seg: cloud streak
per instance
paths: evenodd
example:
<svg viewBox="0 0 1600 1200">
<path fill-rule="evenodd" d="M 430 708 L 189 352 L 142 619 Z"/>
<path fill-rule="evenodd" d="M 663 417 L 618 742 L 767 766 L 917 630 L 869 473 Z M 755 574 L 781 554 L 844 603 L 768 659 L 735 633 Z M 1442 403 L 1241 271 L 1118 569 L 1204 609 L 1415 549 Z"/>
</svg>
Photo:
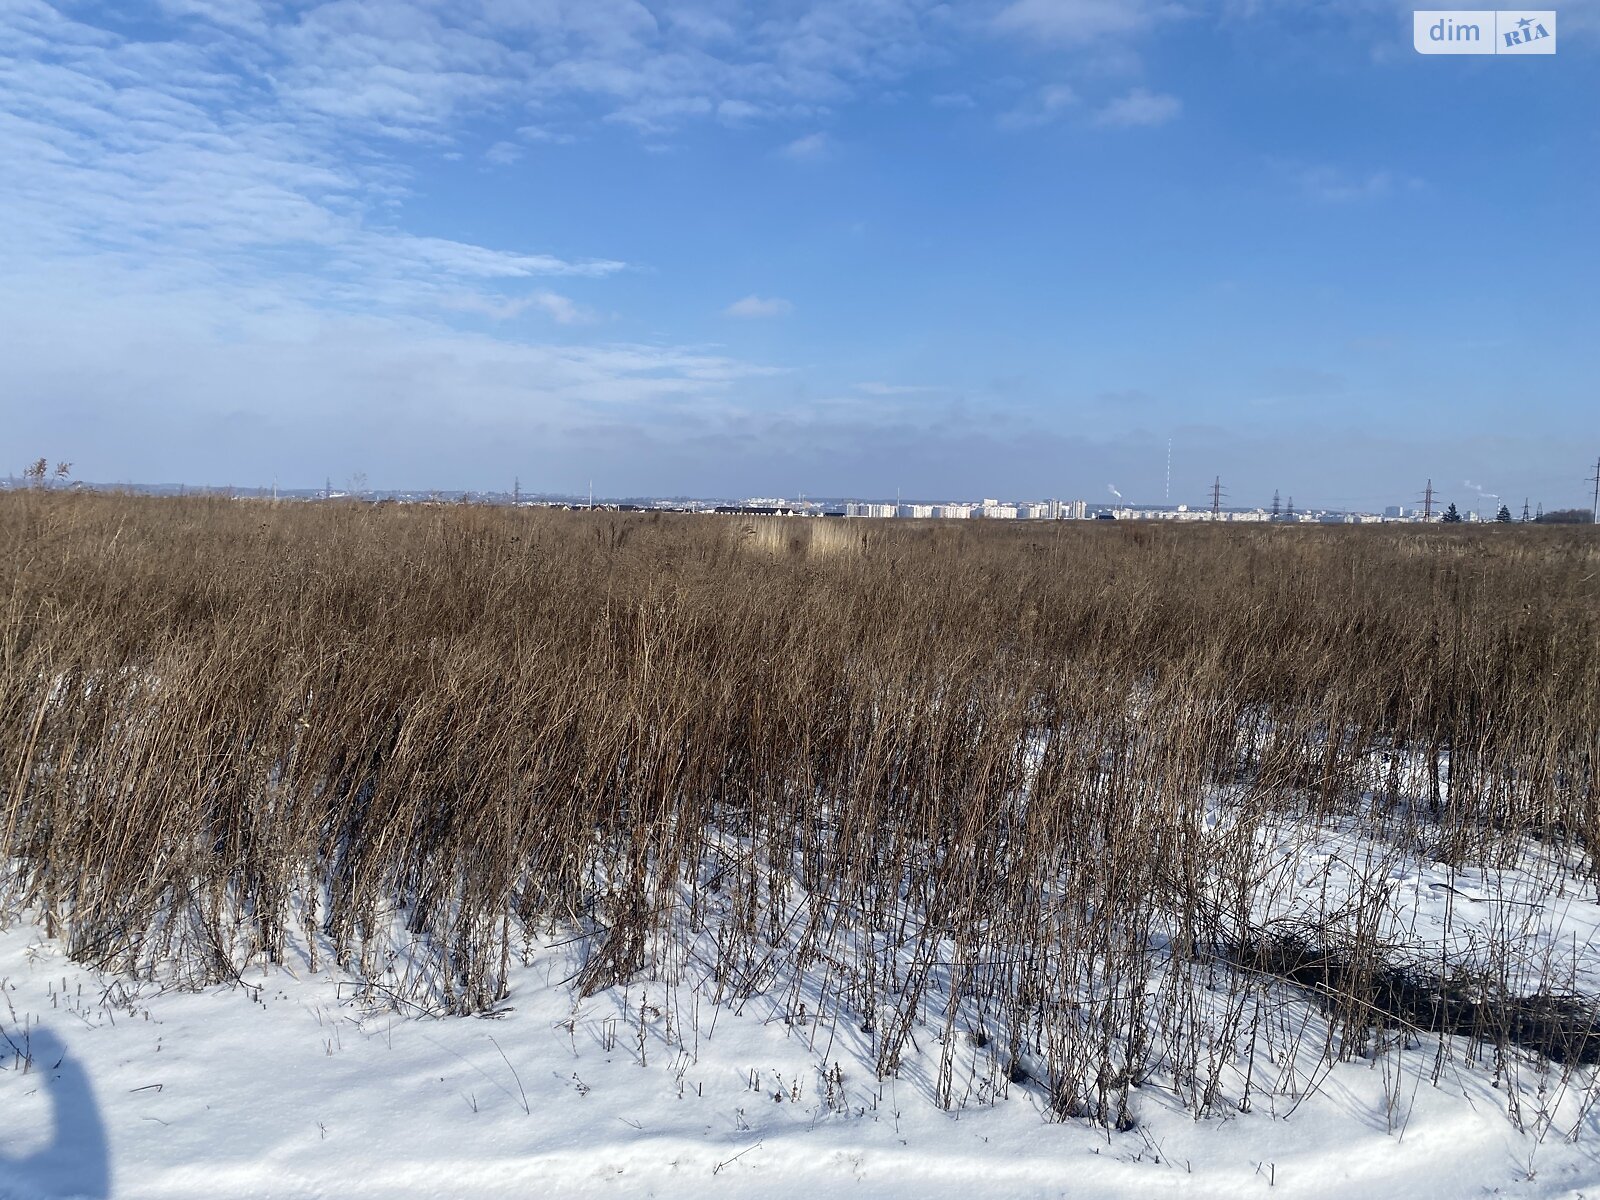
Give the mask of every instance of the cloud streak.
<svg viewBox="0 0 1600 1200">
<path fill-rule="evenodd" d="M 995 17 L 995 25 L 1001 32 L 1068 44 L 1082 44 L 1143 31 L 1163 18 L 1181 14 L 1178 5 L 1154 3 L 1149 0 L 1013 0 Z"/>
<path fill-rule="evenodd" d="M 14 241 L 0 272 L 39 269 L 64 259 L 114 264 L 123 283 L 131 271 L 143 271 L 152 290 L 211 284 L 270 305 L 282 294 L 310 297 L 338 310 L 426 307 L 466 286 L 493 287 L 548 276 L 602 277 L 624 269 L 614 258 L 566 258 L 535 248 L 497 248 L 408 232 L 393 215 L 406 190 L 405 175 L 395 164 L 338 121 L 307 119 L 302 84 L 274 84 L 277 61 L 225 33 L 207 41 L 134 41 L 67 17 L 34 0 L 0 11 L 0 153 L 12 168 L 0 175 L 0 197 Z M 251 28 L 261 12 L 249 4 L 212 1 L 166 6 L 231 28 Z M 369 88 L 359 77 L 345 83 L 349 109 Z M 290 81 L 306 77 L 292 65 L 283 72 Z M 300 29 L 277 35 L 288 40 L 308 36 Z"/>
<path fill-rule="evenodd" d="M 1003 114 L 996 120 L 1000 128 L 1010 130 L 1028 129 L 1052 123 L 1076 106 L 1079 99 L 1075 90 L 1069 85 L 1057 83 L 1040 87 L 1021 104 Z"/>
<path fill-rule="evenodd" d="M 828 157 L 831 151 L 831 141 L 825 132 L 814 132 L 794 139 L 783 146 L 779 152 L 785 157 L 800 162 L 816 162 Z"/>
<path fill-rule="evenodd" d="M 1402 191 L 1414 191 L 1422 186 L 1418 180 L 1386 170 L 1353 172 L 1332 166 L 1322 165 L 1304 168 L 1298 175 L 1299 185 L 1306 195 L 1319 202 L 1330 204 L 1350 204 L 1379 200 Z"/>
<path fill-rule="evenodd" d="M 649 438 L 669 443 L 750 411 L 740 393 L 782 373 L 711 349 L 624 342 L 553 345 L 459 329 L 442 321 L 395 315 L 332 315 L 289 302 L 271 311 L 217 316 L 210 291 L 173 292 L 129 306 L 120 293 L 91 293 L 72 276 L 37 282 L 30 298 L 0 293 L 0 322 L 16 345 L 0 362 L 0 392 L 12 397 L 57 396 L 52 404 L 24 404 L 8 416 L 8 427 L 20 443 L 55 448 L 79 463 L 84 478 L 255 482 L 366 469 L 377 486 L 472 480 L 473 462 L 513 465 L 520 461 L 560 470 L 579 453 L 602 459 L 611 440 Z M 546 292 L 493 315 L 507 320 L 525 308 L 561 321 L 570 301 Z"/>
<path fill-rule="evenodd" d="M 547 275 L 603 276 L 623 269 L 613 257 L 554 253 L 539 245 L 483 247 L 415 233 L 401 222 L 410 181 L 406 150 L 449 151 L 467 119 L 491 118 L 507 131 L 483 153 L 488 166 L 509 166 L 522 152 L 516 140 L 571 141 L 563 124 L 608 120 L 653 136 L 691 121 L 716 119 L 729 124 L 801 119 L 900 76 L 929 52 L 935 0 L 825 0 L 782 15 L 688 10 L 658 17 L 634 0 L 593 0 L 581 5 L 517 5 L 481 0 L 442 5 L 413 0 L 331 0 L 290 7 L 249 0 L 152 0 L 134 36 L 127 15 L 83 5 L 59 9 L 43 0 L 8 0 L 0 9 L 0 194 L 12 240 L 36 265 L 56 256 L 111 256 L 122 266 L 140 262 L 163 281 L 257 280 L 338 306 L 417 307 L 457 293 L 463 281 L 499 284 Z M 787 156 L 812 161 L 829 152 L 827 135 L 812 132 L 787 143 Z"/>
<path fill-rule="evenodd" d="M 511 244 L 483 244 L 416 227 L 408 209 L 417 162 L 467 143 L 483 148 L 483 167 L 515 162 L 522 142 L 571 140 L 542 105 L 586 102 L 588 119 L 651 110 L 661 122 L 705 97 L 749 96 L 741 120 L 816 99 L 893 69 L 872 32 L 896 33 L 892 13 L 791 44 L 775 77 L 711 53 L 712 31 L 694 30 L 674 47 L 642 6 L 604 1 L 565 9 L 487 3 L 444 7 L 385 0 L 315 4 L 293 10 L 241 0 L 160 0 L 132 22 L 86 4 L 62 11 L 40 0 L 0 0 L 0 201 L 8 232 L 0 253 L 0 321 L 9 342 L 0 373 L 16 435 L 69 450 L 89 475 L 203 478 L 218 463 L 243 472 L 253 461 L 288 471 L 330 443 L 413 462 L 425 447 L 480 437 L 590 444 L 688 429 L 728 411 L 730 389 L 776 373 L 711 350 L 637 343 L 543 344 L 597 322 L 596 311 L 553 281 L 593 288 L 628 268 L 618 257 L 548 248 L 534 229 Z M 751 297 L 733 307 L 757 316 L 788 312 L 787 301 Z M 475 128 L 487 114 L 507 135 L 496 142 Z M 792 25 L 768 30 L 769 45 L 791 39 Z"/>
<path fill-rule="evenodd" d="M 751 294 L 732 303 L 722 311 L 725 316 L 743 319 L 761 319 L 785 316 L 793 312 L 793 305 L 787 300 L 774 297 L 767 298 Z"/>
<path fill-rule="evenodd" d="M 1137 87 L 1108 103 L 1096 114 L 1095 123 L 1104 126 L 1118 128 L 1151 127 L 1162 125 L 1178 117 L 1182 109 L 1182 102 L 1177 97 Z"/>
</svg>

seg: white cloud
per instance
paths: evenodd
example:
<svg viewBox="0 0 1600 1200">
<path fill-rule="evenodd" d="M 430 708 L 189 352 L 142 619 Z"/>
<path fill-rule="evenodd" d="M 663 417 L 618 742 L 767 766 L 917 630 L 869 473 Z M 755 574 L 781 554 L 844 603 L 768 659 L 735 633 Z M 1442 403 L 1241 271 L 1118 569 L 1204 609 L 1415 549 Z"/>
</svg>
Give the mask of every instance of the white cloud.
<svg viewBox="0 0 1600 1200">
<path fill-rule="evenodd" d="M 1096 124 L 1118 127 L 1159 126 L 1180 115 L 1182 103 L 1176 96 L 1134 87 L 1129 93 L 1106 104 L 1096 116 Z"/>
<path fill-rule="evenodd" d="M 638 5 L 632 21 L 619 9 L 488 3 L 477 16 L 455 20 L 446 8 L 388 0 L 289 6 L 237 0 L 164 0 L 167 15 L 151 36 L 72 19 L 39 0 L 0 0 L 0 205 L 8 226 L 0 266 L 0 394 L 25 398 L 18 427 L 44 445 L 62 444 L 99 478 L 202 478 L 219 462 L 306 468 L 330 442 L 387 446 L 388 461 L 437 482 L 432 449 L 456 440 L 464 470 L 473 469 L 474 446 L 567 437 L 591 447 L 676 434 L 741 412 L 734 390 L 775 370 L 695 347 L 622 343 L 542 345 L 537 331 L 595 322 L 594 310 L 547 284 L 558 278 L 602 280 L 625 266 L 586 247 L 548 247 L 536 226 L 495 246 L 419 225 L 408 206 L 415 159 L 489 145 L 488 161 L 511 161 L 520 142 L 571 140 L 564 129 L 628 108 L 663 123 L 712 101 L 742 100 L 776 114 L 892 72 L 867 24 L 817 32 L 814 44 L 785 51 L 781 71 L 679 54 Z M 759 311 L 784 312 L 785 302 L 752 298 Z M 480 321 L 507 322 L 526 313 L 528 321 L 483 332 Z M 534 123 L 496 143 L 517 116 Z M 579 73 L 561 81 L 551 64 Z"/>
<path fill-rule="evenodd" d="M 0 358 L 0 395 L 38 397 L 9 414 L 30 444 L 64 446 L 63 455 L 81 460 L 84 477 L 256 481 L 249 471 L 320 473 L 326 455 L 357 445 L 409 476 L 396 482 L 443 483 L 452 476 L 434 461 L 455 452 L 468 470 L 475 453 L 500 454 L 502 445 L 546 445 L 548 439 L 604 444 L 596 426 L 632 429 L 628 436 L 649 439 L 744 412 L 743 390 L 780 372 L 704 348 L 622 342 L 554 345 L 465 330 L 438 320 L 405 315 L 333 314 L 287 293 L 246 297 L 206 286 L 151 292 L 147 276 L 105 263 L 83 263 L 0 290 L 0 327 L 7 331 L 8 353 Z M 569 309 L 549 293 L 506 301 L 503 318 L 532 307 L 558 317 Z M 483 297 L 468 293 L 465 304 L 483 312 Z"/>
<path fill-rule="evenodd" d="M 363 124 L 392 136 L 426 139 L 442 133 L 464 112 L 577 101 L 601 115 L 651 134 L 709 116 L 726 121 L 806 110 L 879 89 L 931 53 L 933 29 L 948 19 L 937 0 L 818 0 L 785 12 L 709 4 L 714 11 L 675 9 L 657 16 L 636 0 L 590 0 L 580 3 L 518 3 L 502 0 L 447 6 L 418 0 L 333 0 L 281 18 L 270 28 L 269 51 L 281 59 L 273 73 L 283 94 L 307 112 Z M 245 3 L 249 0 L 172 0 L 200 5 Z"/>
<path fill-rule="evenodd" d="M 690 119 L 712 115 L 716 108 L 708 97 L 697 95 L 676 96 L 647 96 L 618 105 L 605 117 L 607 121 L 631 126 L 642 133 L 661 133 L 675 128 Z"/>
<path fill-rule="evenodd" d="M 571 144 L 577 140 L 574 135 L 535 125 L 527 125 L 517 128 L 518 135 L 528 141 L 533 142 L 560 145 Z"/>
<path fill-rule="evenodd" d="M 568 142 L 578 123 L 605 118 L 653 136 L 713 115 L 727 122 L 809 118 L 866 88 L 878 92 L 927 52 L 933 0 L 820 0 L 795 13 L 681 12 L 659 21 L 637 0 L 593 0 L 581 5 L 476 0 L 472 5 L 440 5 L 419 0 L 327 0 L 291 6 L 252 0 L 155 0 L 168 24 L 148 34 L 131 34 L 127 24 L 73 18 L 40 0 L 0 2 L 0 194 L 11 242 L 29 263 L 61 255 L 111 255 L 141 262 L 162 278 L 285 280 L 340 307 L 428 303 L 455 290 L 454 274 L 483 280 L 538 274 L 606 274 L 622 267 L 614 259 L 552 255 L 536 244 L 491 249 L 417 236 L 406 228 L 405 206 L 412 167 L 390 152 L 396 142 L 422 146 L 454 159 L 467 121 L 525 112 L 538 118 L 517 130 L 521 141 Z M 812 133 L 789 144 L 795 158 L 825 157 L 828 137 Z M 485 161 L 506 166 L 521 148 L 504 137 L 490 145 Z"/>
<path fill-rule="evenodd" d="M 764 298 L 753 294 L 736 301 L 723 310 L 725 316 L 747 319 L 772 318 L 786 315 L 793 311 L 793 306 L 789 301 L 779 298 Z"/>
<path fill-rule="evenodd" d="M 1001 128 L 1014 130 L 1035 127 L 1052 123 L 1078 103 L 1078 97 L 1074 89 L 1064 84 L 1051 84 L 1040 88 L 1023 103 L 1000 116 L 997 122 Z"/>
<path fill-rule="evenodd" d="M 761 106 L 742 99 L 725 99 L 718 104 L 716 112 L 719 119 L 728 124 L 740 124 L 761 117 L 765 111 Z"/>
<path fill-rule="evenodd" d="M 855 389 L 864 394 L 881 397 L 892 397 L 927 393 L 935 389 L 920 385 L 900 385 L 869 381 L 855 384 Z"/>
<path fill-rule="evenodd" d="M 1352 203 L 1379 199 L 1402 190 L 1414 190 L 1422 186 L 1420 181 L 1385 170 L 1377 170 L 1364 173 L 1353 173 L 1336 167 L 1323 165 L 1304 168 L 1298 175 L 1298 182 L 1303 191 L 1313 199 L 1326 203 Z"/>
<path fill-rule="evenodd" d="M 236 56 L 266 54 L 216 31 L 199 41 L 133 42 L 34 5 L 0 10 L 0 159 L 11 165 L 0 177 L 0 197 L 15 249 L 4 264 L 14 271 L 88 258 L 140 269 L 152 288 L 229 284 L 237 298 L 286 291 L 341 311 L 431 306 L 475 282 L 554 275 L 605 276 L 623 268 L 613 259 L 568 259 L 532 248 L 494 248 L 408 232 L 399 221 L 407 176 L 360 132 L 297 112 L 300 99 L 275 92 L 269 79 L 239 64 Z M 251 17 L 247 3 L 184 3 L 183 12 Z M 514 148 L 504 143 L 490 151 L 491 160 L 506 160 Z"/>
<path fill-rule="evenodd" d="M 780 151 L 783 156 L 798 161 L 819 161 L 831 154 L 832 144 L 827 134 L 819 131 L 799 137 L 783 146 Z"/>
<path fill-rule="evenodd" d="M 588 323 L 595 319 L 593 314 L 567 297 L 554 292 L 544 291 L 536 294 L 532 299 L 533 303 L 560 325 L 569 325 Z"/>
<path fill-rule="evenodd" d="M 1099 39 L 1130 34 L 1145 29 L 1161 18 L 1178 14 L 1182 11 L 1178 6 L 1146 0 L 1013 0 L 995 18 L 996 27 L 1006 32 L 1063 43 L 1091 43 Z"/>
<path fill-rule="evenodd" d="M 485 160 L 493 165 L 502 166 L 509 166 L 520 160 L 524 153 L 521 147 L 507 141 L 499 141 L 490 146 L 484 155 Z"/>
<path fill-rule="evenodd" d="M 443 296 L 440 301 L 441 307 L 457 311 L 475 313 L 500 321 L 515 317 L 530 309 L 537 309 L 559 325 L 580 325 L 592 323 L 600 319 L 592 310 L 559 293 L 545 290 L 518 296 L 499 296 L 480 292 L 464 291 Z"/>
</svg>

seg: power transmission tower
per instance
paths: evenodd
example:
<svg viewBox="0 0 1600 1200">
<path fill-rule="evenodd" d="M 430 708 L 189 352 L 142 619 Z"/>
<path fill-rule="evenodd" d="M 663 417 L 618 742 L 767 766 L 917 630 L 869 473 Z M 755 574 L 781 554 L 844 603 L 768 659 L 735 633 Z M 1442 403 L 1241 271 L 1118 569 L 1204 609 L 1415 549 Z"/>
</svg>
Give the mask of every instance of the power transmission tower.
<svg viewBox="0 0 1600 1200">
<path fill-rule="evenodd" d="M 520 477 L 514 477 L 514 483 L 513 502 L 514 506 L 520 506 Z"/>
<path fill-rule="evenodd" d="M 1424 509 L 1424 520 L 1431 521 L 1433 516 L 1433 506 L 1435 494 L 1430 477 L 1429 477 L 1422 497 Z"/>
<path fill-rule="evenodd" d="M 1521 523 L 1527 523 L 1531 521 L 1529 506 L 1529 500 L 1526 496 L 1522 510 L 1521 519 Z"/>
<path fill-rule="evenodd" d="M 1288 498 L 1286 512 L 1286 517 L 1291 520 L 1295 519 L 1296 513 L 1292 495 Z"/>
<path fill-rule="evenodd" d="M 1279 491 L 1275 489 L 1272 506 L 1272 519 L 1275 521 L 1279 519 L 1281 515 L 1281 503 Z"/>
<path fill-rule="evenodd" d="M 1220 513 L 1221 500 L 1224 494 L 1220 481 L 1220 476 L 1216 476 L 1211 491 L 1211 512 L 1214 519 L 1218 517 Z"/>
</svg>

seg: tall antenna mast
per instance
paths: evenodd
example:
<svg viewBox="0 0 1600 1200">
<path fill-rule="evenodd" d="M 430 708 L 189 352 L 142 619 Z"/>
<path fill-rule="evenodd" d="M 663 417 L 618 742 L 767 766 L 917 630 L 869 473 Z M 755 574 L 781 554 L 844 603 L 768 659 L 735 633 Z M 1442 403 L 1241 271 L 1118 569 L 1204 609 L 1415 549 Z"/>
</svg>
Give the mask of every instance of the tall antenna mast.
<svg viewBox="0 0 1600 1200">
<path fill-rule="evenodd" d="M 1170 494 L 1172 451 L 1172 440 L 1169 436 L 1167 443 L 1166 470 L 1165 493 L 1164 504 L 1170 506 Z"/>
<path fill-rule="evenodd" d="M 1593 523 L 1600 524 L 1600 458 L 1597 457 L 1594 475 L 1589 478 L 1594 484 L 1594 491 L 1591 517 Z"/>
</svg>

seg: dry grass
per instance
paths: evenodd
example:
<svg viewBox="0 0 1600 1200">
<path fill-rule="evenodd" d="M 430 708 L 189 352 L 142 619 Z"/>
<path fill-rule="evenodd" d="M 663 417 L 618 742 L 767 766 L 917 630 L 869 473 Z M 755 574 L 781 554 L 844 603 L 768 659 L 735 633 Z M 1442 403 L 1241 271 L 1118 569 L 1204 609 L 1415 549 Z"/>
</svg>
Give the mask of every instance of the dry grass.
<svg viewBox="0 0 1600 1200">
<path fill-rule="evenodd" d="M 732 520 L 449 507 L 284 504 L 36 493 L 0 496 L 4 620 L 0 634 L 0 882 L 6 912 L 43 915 L 81 958 L 128 971 L 224 980 L 295 945 L 319 947 L 395 996 L 456 1013 L 494 1006 L 531 931 L 558 926 L 589 939 L 585 992 L 648 973 L 729 999 L 774 991 L 861 1026 L 888 1074 L 917 1028 L 932 1025 L 949 1048 L 928 1088 L 945 1105 L 989 1097 L 954 1047 L 971 1047 L 1002 1079 L 1037 1081 L 1059 1114 L 1128 1123 L 1130 1087 L 1159 1080 L 1199 1113 L 1315 1086 L 1282 1066 L 1312 1042 L 1321 1060 L 1370 1051 L 1388 1028 L 1462 1030 L 1388 1000 L 1397 946 L 1379 922 L 1386 859 L 1371 861 L 1351 904 L 1271 925 L 1259 908 L 1267 845 L 1286 829 L 1358 819 L 1393 853 L 1492 866 L 1539 843 L 1570 850 L 1568 874 L 1591 872 L 1600 835 L 1600 539 L 1584 529 L 1258 529 Z M 1446 967 L 1505 997 L 1553 994 L 1570 963 L 1510 971 L 1514 929 L 1497 959 Z M 1567 1048 L 1523 1036 L 1512 1016 L 1470 1030 L 1501 1060 L 1533 1044 L 1541 1062 L 1582 1060 L 1588 1026 L 1566 1019 Z M 1207 833 L 1201 816 L 1220 794 L 1231 806 L 1228 828 Z M 1320 1006 L 1293 1001 L 1285 978 L 1319 996 Z"/>
<path fill-rule="evenodd" d="M 861 556 L 872 540 L 872 534 L 858 524 L 826 519 L 768 517 L 740 521 L 728 526 L 731 535 L 751 553 L 772 557 L 806 557 L 820 559 Z"/>
</svg>

